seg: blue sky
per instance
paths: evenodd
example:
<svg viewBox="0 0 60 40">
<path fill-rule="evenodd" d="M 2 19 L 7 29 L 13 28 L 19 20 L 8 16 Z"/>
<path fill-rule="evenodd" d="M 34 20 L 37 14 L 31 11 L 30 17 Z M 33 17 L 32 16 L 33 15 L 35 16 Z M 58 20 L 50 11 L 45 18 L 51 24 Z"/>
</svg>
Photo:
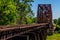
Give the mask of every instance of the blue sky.
<svg viewBox="0 0 60 40">
<path fill-rule="evenodd" d="M 32 9 L 35 14 L 36 17 L 37 11 L 38 4 L 51 4 L 52 8 L 52 11 L 53 19 L 56 19 L 60 17 L 60 0 L 34 0 L 34 2 L 32 4 Z"/>
</svg>

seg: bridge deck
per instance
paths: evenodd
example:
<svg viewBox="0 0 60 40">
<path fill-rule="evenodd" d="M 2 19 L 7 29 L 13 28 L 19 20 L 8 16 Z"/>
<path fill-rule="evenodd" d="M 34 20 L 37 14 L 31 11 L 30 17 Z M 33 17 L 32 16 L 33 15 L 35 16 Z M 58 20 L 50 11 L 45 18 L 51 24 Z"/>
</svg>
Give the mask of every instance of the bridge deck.
<svg viewBox="0 0 60 40">
<path fill-rule="evenodd" d="M 39 26 L 41 29 L 42 27 L 43 26 L 44 26 L 48 24 L 49 23 L 43 23 L 39 24 L 33 24 L 21 25 L 17 25 L 5 26 L 0 26 L 0 32 L 3 31 L 11 30 L 20 28 L 21 29 L 34 27 L 38 27 Z M 40 26 L 41 26 L 41 27 L 40 27 Z"/>
<path fill-rule="evenodd" d="M 34 24 L 30 25 L 32 24 L 22 25 L 18 25 L 6 26 L 0 26 L 0 39 L 4 39 L 3 40 L 5 39 L 9 39 L 16 36 L 27 33 L 32 32 L 37 32 L 38 29 L 40 31 L 42 29 L 48 29 L 49 25 L 48 27 L 48 23 L 43 23 L 41 24 Z"/>
</svg>

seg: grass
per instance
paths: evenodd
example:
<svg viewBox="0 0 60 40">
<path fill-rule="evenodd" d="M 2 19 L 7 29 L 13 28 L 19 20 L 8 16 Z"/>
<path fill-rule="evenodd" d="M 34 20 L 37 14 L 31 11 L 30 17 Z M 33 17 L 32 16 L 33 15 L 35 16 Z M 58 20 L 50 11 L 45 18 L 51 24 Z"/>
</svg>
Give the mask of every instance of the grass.
<svg viewBox="0 0 60 40">
<path fill-rule="evenodd" d="M 60 34 L 54 34 L 51 36 L 47 36 L 47 40 L 60 40 Z"/>
</svg>

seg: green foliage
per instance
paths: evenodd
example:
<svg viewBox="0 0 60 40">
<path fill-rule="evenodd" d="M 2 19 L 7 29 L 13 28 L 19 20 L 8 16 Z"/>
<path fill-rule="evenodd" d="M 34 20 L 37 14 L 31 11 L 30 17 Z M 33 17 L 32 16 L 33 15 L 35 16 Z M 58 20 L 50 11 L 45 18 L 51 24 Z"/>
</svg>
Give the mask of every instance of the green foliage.
<svg viewBox="0 0 60 40">
<path fill-rule="evenodd" d="M 29 16 L 28 15 L 26 24 L 35 24 L 36 22 L 36 17 L 33 17 L 33 18 Z"/>
<path fill-rule="evenodd" d="M 16 7 L 13 1 L 11 0 L 0 0 L 0 25 L 4 25 L 11 24 L 15 24 L 17 20 L 18 15 L 17 12 Z"/>
<path fill-rule="evenodd" d="M 33 11 L 31 9 L 32 4 L 30 3 L 33 2 L 33 0 L 17 0 L 17 1 L 15 0 L 14 1 L 17 7 L 17 9 L 20 16 L 20 20 L 18 21 L 19 22 L 19 24 L 25 24 L 25 23 L 28 24 L 27 22 L 27 19 L 29 22 L 31 22 L 28 16 L 30 16 L 33 17 L 34 16 Z M 28 20 L 29 19 L 29 20 Z"/>
<path fill-rule="evenodd" d="M 52 20 L 54 21 L 54 25 L 55 24 L 57 23 L 57 19 Z"/>
<path fill-rule="evenodd" d="M 0 25 L 5 25 L 12 24 L 16 24 L 16 22 L 20 24 L 28 24 L 32 23 L 33 18 L 32 20 L 32 18 L 34 15 L 32 10 L 31 9 L 32 4 L 30 3 L 34 1 L 32 0 L 0 0 Z"/>
<path fill-rule="evenodd" d="M 27 18 L 27 22 L 25 23 L 30 24 L 32 23 L 32 18 L 28 16 Z"/>
<path fill-rule="evenodd" d="M 60 33 L 60 18 L 56 19 L 54 19 L 54 26 L 56 26 L 55 32 L 58 33 Z"/>
<path fill-rule="evenodd" d="M 36 23 L 36 17 L 33 17 L 32 20 L 33 23 Z"/>
<path fill-rule="evenodd" d="M 57 23 L 60 27 L 60 18 L 58 18 L 58 23 Z"/>
<path fill-rule="evenodd" d="M 60 18 L 52 20 L 55 22 L 53 23 L 60 26 Z"/>
</svg>

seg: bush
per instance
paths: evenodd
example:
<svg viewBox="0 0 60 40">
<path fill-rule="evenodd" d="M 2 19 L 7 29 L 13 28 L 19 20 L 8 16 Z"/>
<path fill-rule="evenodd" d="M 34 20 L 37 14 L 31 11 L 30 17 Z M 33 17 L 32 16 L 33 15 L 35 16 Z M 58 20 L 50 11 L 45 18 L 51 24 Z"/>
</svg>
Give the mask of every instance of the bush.
<svg viewBox="0 0 60 40">
<path fill-rule="evenodd" d="M 60 33 L 60 28 L 58 27 L 56 27 L 55 31 L 54 29 L 55 33 Z"/>
</svg>

